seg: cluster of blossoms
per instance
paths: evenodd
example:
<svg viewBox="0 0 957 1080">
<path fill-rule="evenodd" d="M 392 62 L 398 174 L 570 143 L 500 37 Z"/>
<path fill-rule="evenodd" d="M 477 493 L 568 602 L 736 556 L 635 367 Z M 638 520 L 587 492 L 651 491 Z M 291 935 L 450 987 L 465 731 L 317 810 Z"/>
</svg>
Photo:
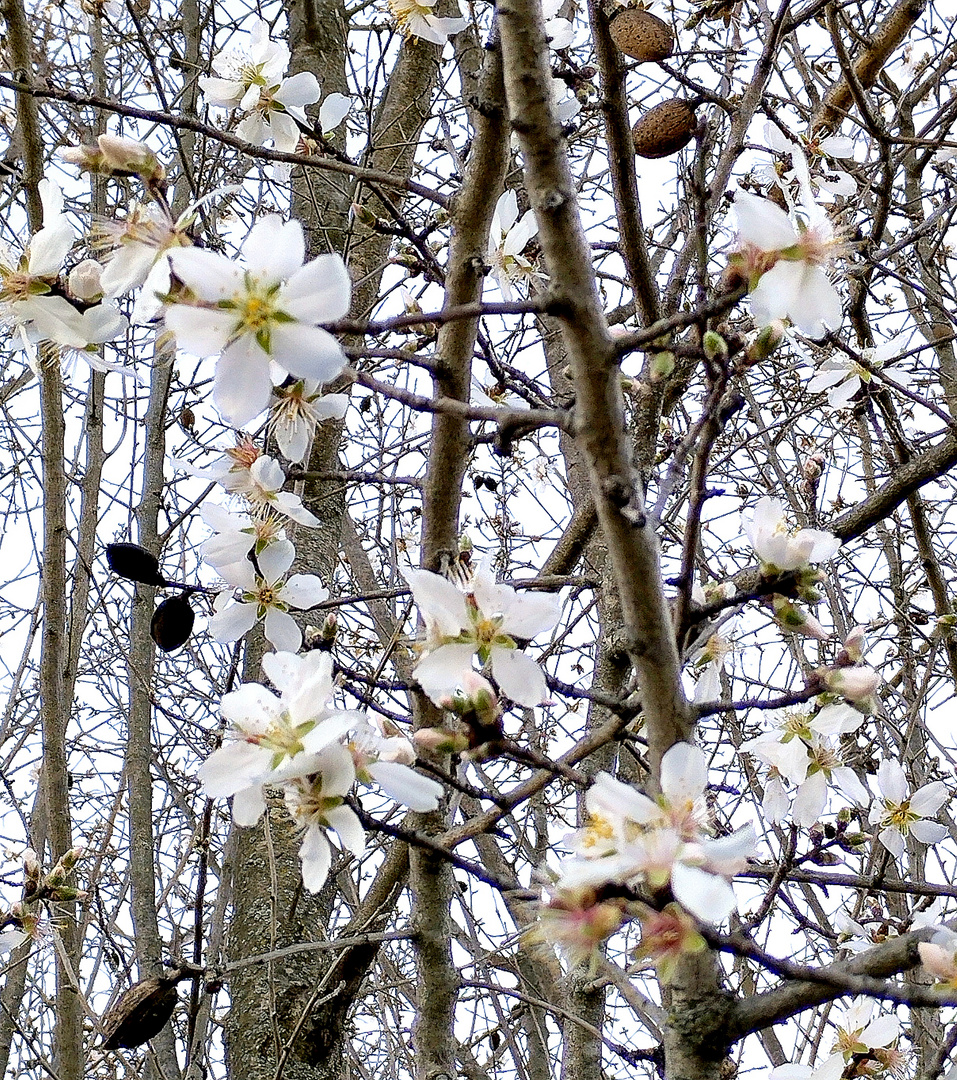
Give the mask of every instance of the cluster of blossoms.
<svg viewBox="0 0 957 1080">
<path fill-rule="evenodd" d="M 410 768 L 415 753 L 407 739 L 375 729 L 365 713 L 334 708 L 333 699 L 332 657 L 326 652 L 311 652 L 304 655 L 281 651 L 265 655 L 262 668 L 279 695 L 257 683 L 247 683 L 222 698 L 221 712 L 230 725 L 224 745 L 209 757 L 199 771 L 205 792 L 210 798 L 233 797 L 233 819 L 241 826 L 255 825 L 264 811 L 266 788 L 282 789 L 288 811 L 304 833 L 300 851 L 304 886 L 318 892 L 327 878 L 333 857 L 327 833 L 334 832 L 341 846 L 357 857 L 364 851 L 365 834 L 359 818 L 345 800 L 356 783 L 378 784 L 389 796 L 416 811 L 434 810 L 442 793 L 441 785 Z"/>
<path fill-rule="evenodd" d="M 544 910 L 543 932 L 567 948 L 589 949 L 622 924 L 626 901 L 649 901 L 668 893 L 688 912 L 704 923 L 720 924 L 737 908 L 730 879 L 743 869 L 756 844 L 755 830 L 749 825 L 726 837 L 707 836 L 704 794 L 707 784 L 707 763 L 701 748 L 678 742 L 664 754 L 661 764 L 661 794 L 654 799 L 606 773 L 600 773 L 586 794 L 587 824 L 566 842 L 575 855 L 562 864 Z M 672 943 L 668 955 L 701 947 L 699 937 L 679 908 L 656 911 L 642 902 L 636 912 L 647 924 L 647 933 Z M 660 957 L 663 952 L 647 941 L 648 954 Z"/>
<path fill-rule="evenodd" d="M 99 265 L 93 260 L 83 260 L 67 271 L 66 265 L 76 239 L 74 228 L 63 211 L 63 196 L 57 185 L 45 178 L 39 185 L 43 217 L 42 227 L 30 239 L 23 251 L 19 252 L 0 242 L 0 317 L 18 336 L 29 357 L 35 362 L 37 342 L 47 341 L 81 351 L 118 337 L 126 330 L 127 322 L 114 305 L 105 300 Z M 109 137 L 103 136 L 109 146 Z"/>
<path fill-rule="evenodd" d="M 270 39 L 268 23 L 256 17 L 247 42 L 242 46 L 233 46 L 218 54 L 211 63 L 215 76 L 201 76 L 199 82 L 209 106 L 238 111 L 244 114 L 236 129 L 238 137 L 261 146 L 271 141 L 275 149 L 282 152 L 295 152 L 300 139 L 300 127 L 309 125 L 303 108 L 320 100 L 321 91 L 316 76 L 309 71 L 285 78 L 291 52 L 285 42 L 274 42 Z M 324 135 L 344 121 L 351 103 L 345 95 L 334 93 L 327 96 L 320 107 L 318 121 Z M 288 168 L 277 164 L 273 173 L 280 179 L 287 178 Z"/>
</svg>

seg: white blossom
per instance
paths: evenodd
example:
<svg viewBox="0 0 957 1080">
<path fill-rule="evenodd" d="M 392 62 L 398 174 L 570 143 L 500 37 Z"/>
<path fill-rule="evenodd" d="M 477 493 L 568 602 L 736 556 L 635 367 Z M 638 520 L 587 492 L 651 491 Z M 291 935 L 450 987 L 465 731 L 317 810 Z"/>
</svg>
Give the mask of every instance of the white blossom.
<svg viewBox="0 0 957 1080">
<path fill-rule="evenodd" d="M 808 383 L 808 390 L 815 393 L 827 390 L 827 403 L 833 408 L 844 408 L 863 386 L 871 383 L 874 374 L 851 357 L 838 353 L 823 361 L 818 372 Z M 895 383 L 906 386 L 910 379 L 910 372 L 904 367 L 888 364 L 900 353 L 900 334 L 877 348 L 864 352 L 871 368 L 892 379 Z"/>
<path fill-rule="evenodd" d="M 531 263 L 520 254 L 538 231 L 538 224 L 533 210 L 528 210 L 519 219 L 516 191 L 509 189 L 501 195 L 497 202 L 491 223 L 488 248 L 488 260 L 491 266 L 491 274 L 506 302 L 514 299 L 511 282 L 528 281 L 535 277 Z"/>
<path fill-rule="evenodd" d="M 294 652 L 300 648 L 302 641 L 301 630 L 288 612 L 289 608 L 310 609 L 328 598 L 328 593 L 316 575 L 294 574 L 286 581 L 286 575 L 295 557 L 295 548 L 289 540 L 280 540 L 267 546 L 258 557 L 258 574 L 251 562 L 238 562 L 224 568 L 230 575 L 226 580 L 242 593 L 238 602 L 229 603 L 230 595 L 222 592 L 217 598 L 215 614 L 209 619 L 208 630 L 219 642 L 237 641 L 259 621 L 263 619 L 265 636 L 277 650 Z"/>
<path fill-rule="evenodd" d="M 737 905 L 729 879 L 743 868 L 757 841 L 750 825 L 729 836 L 711 840 L 704 832 L 707 767 L 703 751 L 687 743 L 676 743 L 663 755 L 661 763 L 661 794 L 655 800 L 606 773 L 599 773 L 586 795 L 589 822 L 570 842 L 581 859 L 594 860 L 595 881 L 617 882 L 634 887 L 645 885 L 656 889 L 669 884 L 677 901 L 700 920 L 716 924 L 727 918 Z"/>
<path fill-rule="evenodd" d="M 490 661 L 492 672 L 502 691 L 516 703 L 530 707 L 542 703 L 548 690 L 542 669 L 518 648 L 515 639 L 530 639 L 555 626 L 560 614 L 560 600 L 554 595 L 531 592 L 519 594 L 510 585 L 496 584 L 487 564 L 483 564 L 471 576 L 464 588 L 460 589 L 445 577 L 425 570 L 402 569 L 427 628 L 422 656 L 415 669 L 416 679 L 431 699 L 438 704 L 459 687 L 476 654 L 483 665 Z"/>
<path fill-rule="evenodd" d="M 319 381 L 299 379 L 291 384 L 274 389 L 271 405 L 270 428 L 279 445 L 282 454 L 291 462 L 302 462 L 306 457 L 318 424 L 327 419 L 342 419 L 348 406 L 348 396 L 340 393 L 324 395 L 318 393 Z"/>
<path fill-rule="evenodd" d="M 435 16 L 434 11 L 437 0 L 388 0 L 388 6 L 400 32 L 407 36 L 415 36 L 437 45 L 444 45 L 450 36 L 462 31 L 468 24 L 464 7 L 460 4 L 461 17 L 444 17 Z"/>
<path fill-rule="evenodd" d="M 842 299 L 822 267 L 831 261 L 836 247 L 834 236 L 826 215 L 818 215 L 814 224 L 799 231 L 792 223 L 787 213 L 774 203 L 740 189 L 734 198 L 741 249 L 736 257 L 748 273 L 752 315 L 759 325 L 766 326 L 779 319 L 789 318 L 800 331 L 811 337 L 822 337 L 826 328 L 837 329 L 843 320 Z"/>
<path fill-rule="evenodd" d="M 337 743 L 325 748 L 317 757 L 315 771 L 308 776 L 293 781 L 285 787 L 285 800 L 288 811 L 305 833 L 300 849 L 303 884 L 311 893 L 321 889 L 327 878 L 332 858 L 331 846 L 326 834 L 328 830 L 334 831 L 341 845 L 358 858 L 365 849 L 365 834 L 359 819 L 351 808 L 344 804 L 344 798 L 352 788 L 356 778 L 353 757 L 347 748 Z"/>
<path fill-rule="evenodd" d="M 869 823 L 880 827 L 878 838 L 882 845 L 897 859 L 904 853 L 905 837 L 909 835 L 919 842 L 925 844 L 937 843 L 948 834 L 944 826 L 927 818 L 936 814 L 949 797 L 946 784 L 942 781 L 929 782 L 911 795 L 904 770 L 898 762 L 885 758 L 878 768 L 876 784 L 879 794 L 870 811 Z"/>
<path fill-rule="evenodd" d="M 192 294 L 169 304 L 165 311 L 166 326 L 176 334 L 180 347 L 200 357 L 219 354 L 213 392 L 217 408 L 227 422 L 240 427 L 266 408 L 273 386 L 269 362 L 298 377 L 327 382 L 340 373 L 346 362 L 340 344 L 317 324 L 341 318 L 348 310 L 352 288 L 344 262 L 338 254 L 322 255 L 304 265 L 305 242 L 301 225 L 296 220 L 284 223 L 278 215 L 267 215 L 255 224 L 242 247 L 245 266 L 211 251 L 196 248 L 178 249 L 168 255 L 174 271 Z"/>
<path fill-rule="evenodd" d="M 759 500 L 750 517 L 742 517 L 744 530 L 766 572 L 775 573 L 799 570 L 811 564 L 827 561 L 836 554 L 840 546 L 840 540 L 831 533 L 815 529 L 802 529 L 792 533 L 788 528 L 785 520 L 783 502 L 776 498 L 766 496 Z"/>
</svg>

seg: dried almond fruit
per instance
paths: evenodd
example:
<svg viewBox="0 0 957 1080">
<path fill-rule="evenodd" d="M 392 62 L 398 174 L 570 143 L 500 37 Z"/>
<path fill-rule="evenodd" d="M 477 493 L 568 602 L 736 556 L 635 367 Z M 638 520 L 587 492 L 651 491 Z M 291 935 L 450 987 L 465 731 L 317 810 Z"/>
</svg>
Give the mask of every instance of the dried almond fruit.
<svg viewBox="0 0 957 1080">
<path fill-rule="evenodd" d="M 636 155 L 648 158 L 660 158 L 676 153 L 690 142 L 695 132 L 697 121 L 694 104 L 686 99 L 674 98 L 657 105 L 641 116 L 632 128 L 632 132 Z"/>
<path fill-rule="evenodd" d="M 649 11 L 642 9 L 628 9 L 618 13 L 610 23 L 609 30 L 614 43 L 622 53 L 640 62 L 657 62 L 668 58 L 674 54 L 675 40 L 671 27 L 664 21 Z"/>
</svg>

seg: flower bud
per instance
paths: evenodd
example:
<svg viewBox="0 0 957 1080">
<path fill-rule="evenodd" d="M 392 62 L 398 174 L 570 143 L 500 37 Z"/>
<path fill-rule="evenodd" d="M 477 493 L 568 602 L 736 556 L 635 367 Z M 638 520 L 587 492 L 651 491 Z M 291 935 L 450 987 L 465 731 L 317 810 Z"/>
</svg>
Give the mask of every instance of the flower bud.
<svg viewBox="0 0 957 1080">
<path fill-rule="evenodd" d="M 865 665 L 832 669 L 820 673 L 825 686 L 834 693 L 839 694 L 847 700 L 862 705 L 868 703 L 880 683 L 880 675 L 872 668 Z"/>
<path fill-rule="evenodd" d="M 843 648 L 852 664 L 856 664 L 860 662 L 866 645 L 865 631 L 863 626 L 857 625 L 848 634 L 843 644 Z"/>
<path fill-rule="evenodd" d="M 143 143 L 124 137 L 102 134 L 97 141 L 104 165 L 108 171 L 120 175 L 137 175 L 146 183 L 159 182 L 165 178 L 165 170 L 152 150 Z"/>
<path fill-rule="evenodd" d="M 79 263 L 70 271 L 67 282 L 67 288 L 72 298 L 87 302 L 93 302 L 102 298 L 103 292 L 101 283 L 102 265 L 93 259 L 85 259 Z"/>
<path fill-rule="evenodd" d="M 727 359 L 728 353 L 728 347 L 724 338 L 719 334 L 712 330 L 708 330 L 704 335 L 702 344 L 705 357 L 710 361 Z"/>
<path fill-rule="evenodd" d="M 784 596 L 776 595 L 772 597 L 772 605 L 776 619 L 784 629 L 823 641 L 827 640 L 830 636 L 819 621 L 812 615 L 806 612 Z"/>
<path fill-rule="evenodd" d="M 785 328 L 782 320 L 775 320 L 761 330 L 748 349 L 747 355 L 749 364 L 756 364 L 771 357 L 781 344 L 785 335 Z"/>
<path fill-rule="evenodd" d="M 464 753 L 469 747 L 469 741 L 466 735 L 457 733 L 439 727 L 423 728 L 413 734 L 412 739 L 416 748 L 421 751 L 437 753 Z"/>
</svg>

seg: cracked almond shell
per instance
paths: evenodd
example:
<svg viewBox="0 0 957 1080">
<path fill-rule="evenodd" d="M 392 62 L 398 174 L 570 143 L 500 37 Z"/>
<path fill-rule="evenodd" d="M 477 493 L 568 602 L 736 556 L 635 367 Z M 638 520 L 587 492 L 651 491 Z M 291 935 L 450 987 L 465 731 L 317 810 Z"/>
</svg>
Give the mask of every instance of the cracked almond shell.
<svg viewBox="0 0 957 1080">
<path fill-rule="evenodd" d="M 696 113 L 692 103 L 685 99 L 674 98 L 657 105 L 641 116 L 632 128 L 635 151 L 637 155 L 647 158 L 659 158 L 669 156 L 679 151 L 691 141 L 697 125 Z"/>
<path fill-rule="evenodd" d="M 640 62 L 655 62 L 667 59 L 674 54 L 675 39 L 671 26 L 649 11 L 641 9 L 630 9 L 619 12 L 610 23 L 609 29 L 612 39 L 619 50 L 626 55 Z"/>
</svg>

